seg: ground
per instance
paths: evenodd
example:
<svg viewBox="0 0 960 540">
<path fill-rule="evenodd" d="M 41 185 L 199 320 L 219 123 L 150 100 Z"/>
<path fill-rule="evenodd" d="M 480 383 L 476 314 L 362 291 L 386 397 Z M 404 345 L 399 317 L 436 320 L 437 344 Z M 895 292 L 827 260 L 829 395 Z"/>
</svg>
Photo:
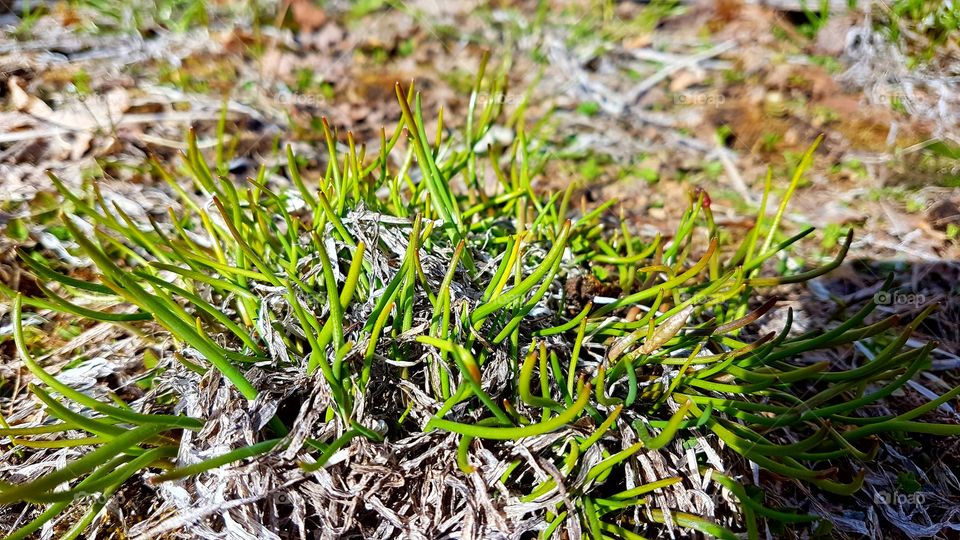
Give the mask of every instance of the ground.
<svg viewBox="0 0 960 540">
<path fill-rule="evenodd" d="M 167 209 L 179 206 L 151 163 L 174 164 L 186 149 L 184 133 L 190 129 L 209 152 L 223 139 L 232 150 L 229 174 L 253 177 L 261 163 L 278 164 L 278 150 L 290 143 L 309 174 L 322 175 L 326 150 L 322 121 L 338 131 L 339 143 L 379 151 L 381 130 L 401 118 L 393 85 L 413 83 L 423 94 L 424 118 L 442 117 L 446 131 L 463 125 L 474 80 L 488 51 L 487 71 L 504 73 L 509 85 L 504 93 L 480 91 L 476 102 L 497 99 L 536 128 L 540 153 L 550 158 L 533 188 L 543 193 L 576 185 L 573 205 L 586 209 L 616 198 L 609 219 L 622 219 L 641 238 L 673 234 L 693 188 L 706 189 L 718 224 L 735 233 L 749 230 L 769 173 L 775 201 L 783 196 L 802 153 L 823 136 L 784 219 L 787 232 L 817 226 L 776 269 L 793 270 L 820 264 L 834 255 L 850 227 L 856 235 L 846 261 L 839 269 L 808 284 L 783 288 L 773 329 L 791 306 L 804 327 L 814 328 L 873 297 L 892 271 L 898 291 L 883 298 L 881 313 L 916 314 L 930 301 L 942 307 L 919 328 L 914 340 L 937 339 L 932 369 L 912 388 L 921 393 L 944 393 L 960 380 L 960 302 L 958 298 L 960 235 L 960 52 L 955 35 L 911 18 L 905 2 L 854 9 L 839 1 L 811 13 L 798 2 L 705 1 L 701 2 L 366 1 L 210 3 L 171 0 L 153 3 L 65 2 L 0 5 L 0 281 L 26 294 L 38 291 L 12 248 L 42 249 L 65 259 L 82 278 L 88 264 L 70 254 L 56 216 L 61 203 L 47 170 L 73 188 L 89 188 L 95 178 L 105 198 L 137 220 L 166 219 Z M 771 478 L 771 491 L 784 502 L 813 497 L 844 534 L 883 537 L 891 531 L 907 536 L 957 534 L 957 512 L 910 518 L 895 504 L 850 505 Z M 956 437 L 893 451 L 889 462 L 910 468 L 947 507 L 958 504 Z M 67 352 L 121 355 L 136 337 L 120 331 L 49 325 L 48 356 L 68 362 Z M 6 304 L 0 304 L 0 391 L 10 407 L 23 387 Z M 912 409 L 924 397 L 900 391 L 885 404 L 893 412 Z M 487 134 L 507 144 L 519 134 L 503 127 Z M 940 409 L 941 422 L 955 424 L 960 418 L 949 406 Z M 133 373 L 144 367 L 126 363 L 113 371 Z M 424 127 L 429 135 L 439 131 L 434 119 Z"/>
</svg>

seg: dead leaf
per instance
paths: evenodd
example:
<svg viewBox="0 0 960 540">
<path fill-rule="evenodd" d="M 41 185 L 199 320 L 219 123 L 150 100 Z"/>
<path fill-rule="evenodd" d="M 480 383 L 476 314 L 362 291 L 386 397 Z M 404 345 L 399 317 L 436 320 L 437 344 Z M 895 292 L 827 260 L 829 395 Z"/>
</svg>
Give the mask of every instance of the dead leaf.
<svg viewBox="0 0 960 540">
<path fill-rule="evenodd" d="M 703 69 L 684 69 L 677 72 L 672 78 L 669 87 L 670 91 L 675 92 L 680 92 L 690 87 L 702 83 L 705 79 L 706 75 Z"/>
<path fill-rule="evenodd" d="M 102 95 L 95 95 L 79 100 L 75 100 L 55 110 L 40 99 L 27 93 L 20 85 L 20 78 L 12 77 L 8 82 L 11 104 L 16 110 L 29 116 L 31 123 L 23 122 L 24 118 L 20 117 L 19 128 L 28 127 L 38 130 L 36 138 L 49 137 L 49 158 L 54 159 L 68 155 L 73 159 L 79 159 L 88 149 L 96 131 L 113 132 L 112 128 L 130 106 L 130 99 L 125 89 L 115 88 Z"/>
<path fill-rule="evenodd" d="M 127 92 L 121 88 L 115 88 L 102 95 L 94 95 L 81 100 L 76 100 L 56 110 L 53 109 L 37 97 L 29 95 L 19 84 L 19 78 L 13 77 L 7 82 L 11 97 L 11 102 L 17 110 L 54 125 L 75 130 L 90 130 L 96 128 L 108 128 L 121 117 L 124 112 L 129 108 L 130 102 Z"/>
<path fill-rule="evenodd" d="M 326 12 L 309 0 L 290 0 L 290 6 L 293 17 L 301 32 L 307 33 L 311 33 L 323 26 L 327 20 Z"/>
<path fill-rule="evenodd" d="M 21 112 L 24 112 L 36 117 L 43 118 L 52 114 L 52 109 L 48 106 L 40 99 L 29 95 L 20 85 L 20 77 L 11 77 L 8 81 L 8 88 L 10 95 L 10 101 L 14 108 Z"/>
</svg>

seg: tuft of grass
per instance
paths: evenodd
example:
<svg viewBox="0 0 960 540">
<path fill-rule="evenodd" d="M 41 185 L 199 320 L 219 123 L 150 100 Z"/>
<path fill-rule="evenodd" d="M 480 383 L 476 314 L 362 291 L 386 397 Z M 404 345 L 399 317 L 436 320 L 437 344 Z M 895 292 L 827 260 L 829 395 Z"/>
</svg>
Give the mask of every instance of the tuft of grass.
<svg viewBox="0 0 960 540">
<path fill-rule="evenodd" d="M 908 51 L 917 54 L 912 59 L 917 63 L 927 62 L 933 59 L 938 49 L 956 43 L 957 30 L 960 29 L 960 8 L 954 2 L 925 2 L 921 0 L 904 0 L 887 5 L 881 5 L 877 13 L 876 26 L 893 42 L 898 43 L 902 42 L 910 47 Z"/>
<path fill-rule="evenodd" d="M 79 538 L 118 489 L 147 475 L 153 483 L 189 480 L 244 460 L 261 460 L 310 473 L 329 467 L 334 454 L 361 441 L 374 445 L 424 432 L 456 434 L 456 444 L 447 455 L 450 474 L 465 476 L 494 471 L 488 458 L 498 459 L 499 493 L 530 504 L 528 512 L 542 524 L 540 538 L 560 538 L 584 531 L 592 538 L 637 538 L 669 524 L 720 538 L 757 537 L 764 521 L 800 526 L 819 519 L 798 509 L 772 508 L 737 479 L 737 470 L 716 470 L 708 460 L 696 464 L 741 503 L 739 517 L 721 522 L 713 516 L 646 508 L 650 496 L 689 482 L 687 463 L 672 463 L 678 473 L 651 481 L 638 475 L 640 455 L 684 448 L 689 440 L 721 441 L 727 450 L 776 475 L 843 497 L 858 492 L 879 435 L 960 435 L 960 426 L 919 421 L 925 414 L 960 395 L 959 387 L 899 416 L 871 416 L 865 409 L 898 391 L 928 366 L 933 343 L 916 344 L 910 336 L 936 306 L 929 306 L 903 325 L 896 316 L 873 321 L 874 301 L 825 330 L 793 335 L 791 310 L 781 331 L 758 336 L 747 329 L 777 306 L 776 298 L 757 304 L 762 290 L 814 279 L 839 266 L 851 244 L 852 231 L 843 236 L 833 261 L 790 275 L 765 276 L 762 271 L 813 229 L 785 238 L 780 229 L 787 204 L 813 158 L 816 143 L 800 158 L 773 217 L 766 214 L 774 179 L 768 175 L 754 225 L 738 244 L 715 223 L 706 191 L 691 192 L 675 234 L 646 241 L 608 214 L 615 201 L 578 209 L 572 184 L 565 192 L 540 194 L 533 187 L 546 155 L 519 115 L 504 117 L 501 99 L 477 100 L 480 92 L 503 94 L 505 80 L 481 73 L 474 84 L 464 127 L 451 136 L 441 128 L 427 134 L 419 93 L 396 85 L 400 119 L 374 152 L 321 122 L 328 153 L 322 174 L 305 172 L 289 147 L 285 167 L 239 182 L 218 173 L 231 158 L 222 137 L 210 164 L 190 132 L 181 170 L 154 169 L 181 201 L 166 221 L 137 222 L 99 192 L 75 193 L 51 175 L 64 200 L 63 229 L 96 270 L 96 280 L 79 279 L 61 271 L 58 262 L 20 250 L 23 263 L 42 285 L 39 296 L 0 287 L 12 305 L 12 324 L 19 357 L 34 377 L 29 391 L 43 407 L 43 421 L 0 427 L 0 435 L 25 456 L 67 446 L 81 452 L 65 466 L 29 479 L 8 478 L 0 486 L 0 504 L 23 504 L 29 519 L 5 538 L 26 538 L 63 515 L 77 516 L 65 537 Z M 206 436 L 213 418 L 182 415 L 181 397 L 200 390 L 163 382 L 166 372 L 141 380 L 152 387 L 155 403 L 117 403 L 79 392 L 46 371 L 23 332 L 26 313 L 51 313 L 142 330 L 158 324 L 184 370 L 227 381 L 236 400 L 271 400 L 258 373 L 299 373 L 326 397 L 317 425 L 303 427 L 275 414 L 245 443 L 196 463 L 177 460 L 183 440 Z M 811 352 L 846 348 L 856 342 L 873 358 L 846 369 L 803 360 Z M 620 293 L 614 297 L 570 295 L 563 283 L 590 275 L 609 275 Z M 505 124 L 517 133 L 511 145 L 479 149 L 475 144 L 496 124 Z M 532 451 L 551 473 L 508 449 L 533 440 Z M 480 180 L 487 171 L 498 181 L 492 190 Z M 371 404 L 372 395 L 394 399 Z M 281 172 L 290 183 L 270 180 Z M 836 463 L 856 467 L 848 475 Z"/>
</svg>

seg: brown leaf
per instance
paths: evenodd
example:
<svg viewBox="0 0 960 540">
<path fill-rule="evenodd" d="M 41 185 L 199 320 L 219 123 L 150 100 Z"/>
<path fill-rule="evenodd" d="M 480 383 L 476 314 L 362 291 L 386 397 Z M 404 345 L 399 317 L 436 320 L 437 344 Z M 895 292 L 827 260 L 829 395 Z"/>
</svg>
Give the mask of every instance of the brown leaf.
<svg viewBox="0 0 960 540">
<path fill-rule="evenodd" d="M 311 33 L 324 25 L 327 20 L 327 15 L 323 9 L 313 4 L 312 0 L 290 0 L 290 6 L 294 20 L 302 32 Z"/>
<path fill-rule="evenodd" d="M 20 86 L 21 79 L 18 77 L 11 77 L 8 81 L 8 90 L 10 94 L 10 102 L 12 106 L 20 112 L 24 112 L 36 117 L 43 118 L 52 114 L 52 109 L 48 106 L 40 99 L 30 95 Z"/>
<path fill-rule="evenodd" d="M 662 323 L 655 331 L 649 340 L 644 342 L 640 349 L 640 354 L 649 354 L 655 351 L 675 336 L 683 328 L 693 311 L 693 306 L 688 306 Z"/>
<path fill-rule="evenodd" d="M 18 111 L 28 116 L 29 123 L 21 122 L 19 127 L 31 127 L 40 131 L 39 139 L 46 136 L 50 142 L 47 158 L 56 159 L 68 155 L 73 159 L 78 159 L 89 149 L 95 130 L 112 131 L 112 127 L 129 107 L 130 101 L 126 90 L 119 88 L 113 89 L 102 95 L 97 95 L 81 100 L 74 101 L 55 110 L 40 99 L 31 95 L 20 86 L 20 78 L 12 77 L 8 82 L 11 104 Z M 46 129 L 49 133 L 43 134 Z"/>
<path fill-rule="evenodd" d="M 701 69 L 684 69 L 677 72 L 672 78 L 669 86 L 670 92 L 680 92 L 692 86 L 702 83 L 706 77 L 706 73 Z"/>
<path fill-rule="evenodd" d="M 88 130 L 96 128 L 108 128 L 128 109 L 130 102 L 126 90 L 119 88 L 115 88 L 102 95 L 97 95 L 70 103 L 59 109 L 54 110 L 37 97 L 29 95 L 19 84 L 20 80 L 14 76 L 7 82 L 11 97 L 11 103 L 17 110 L 28 114 L 40 120 L 62 127 L 78 130 Z"/>
</svg>

